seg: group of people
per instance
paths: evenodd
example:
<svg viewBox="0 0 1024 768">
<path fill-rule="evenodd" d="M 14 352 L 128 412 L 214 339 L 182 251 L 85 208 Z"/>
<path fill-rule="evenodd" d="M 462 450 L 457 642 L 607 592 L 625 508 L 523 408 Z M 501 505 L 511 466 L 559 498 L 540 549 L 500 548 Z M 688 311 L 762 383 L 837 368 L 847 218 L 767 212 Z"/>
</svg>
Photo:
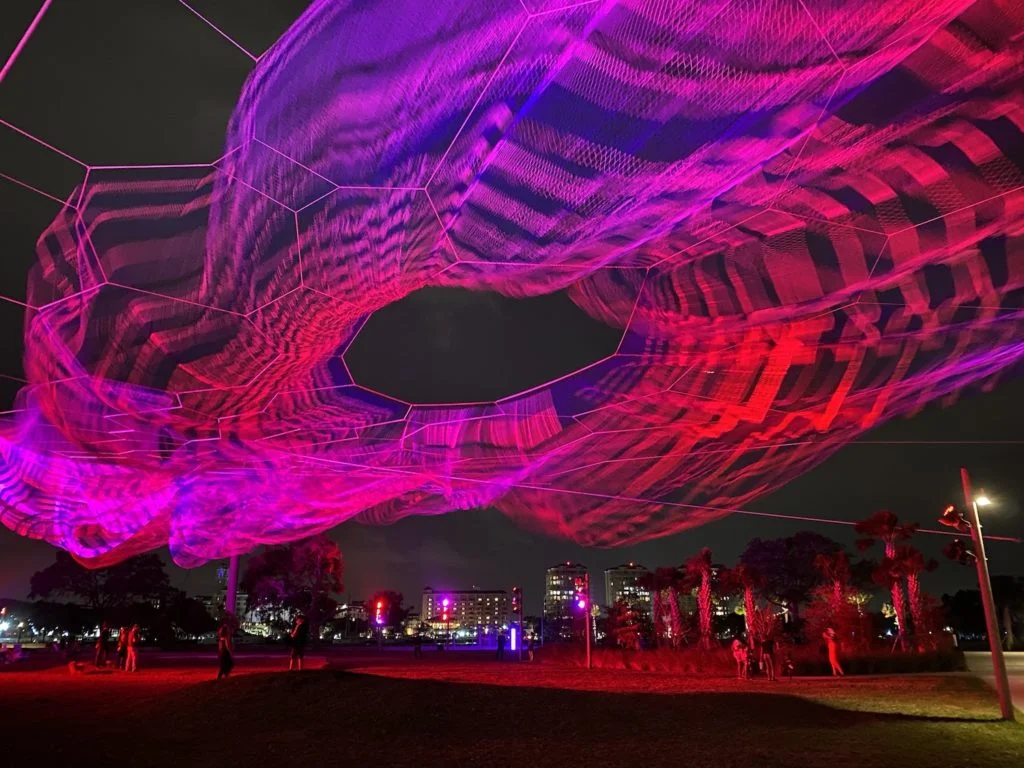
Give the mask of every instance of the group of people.
<svg viewBox="0 0 1024 768">
<path fill-rule="evenodd" d="M 732 647 L 732 653 L 737 665 L 737 678 L 750 680 L 754 669 L 759 668 L 767 677 L 770 682 L 776 680 L 776 640 L 774 636 L 769 635 L 758 642 L 753 640 L 748 644 L 738 637 L 733 640 Z M 787 654 L 783 661 L 783 675 L 792 675 L 793 667 L 791 660 Z"/>
<path fill-rule="evenodd" d="M 234 666 L 234 657 L 233 636 L 236 628 L 229 620 L 225 620 L 217 631 L 218 655 L 218 669 L 217 680 L 229 676 Z M 293 627 L 288 635 L 288 642 L 290 649 L 289 670 L 302 670 L 305 651 L 309 638 L 309 625 L 305 616 L 299 615 L 296 619 Z"/>
<path fill-rule="evenodd" d="M 771 635 L 759 641 L 752 641 L 748 644 L 738 637 L 734 639 L 731 648 L 737 667 L 737 677 L 741 679 L 750 679 L 756 666 L 765 674 L 770 681 L 776 680 L 776 638 Z M 843 676 L 844 672 L 839 660 L 838 637 L 834 629 L 829 626 L 822 635 L 825 642 L 827 653 L 833 676 Z M 784 676 L 792 676 L 794 667 L 791 657 L 786 653 L 782 663 Z"/>
<path fill-rule="evenodd" d="M 139 625 L 134 623 L 131 627 L 123 626 L 119 628 L 116 647 L 116 664 L 118 670 L 137 672 L 138 655 L 137 651 L 141 638 Z M 100 627 L 95 646 L 94 666 L 102 669 L 108 665 L 111 629 L 107 624 L 103 623 Z"/>
</svg>

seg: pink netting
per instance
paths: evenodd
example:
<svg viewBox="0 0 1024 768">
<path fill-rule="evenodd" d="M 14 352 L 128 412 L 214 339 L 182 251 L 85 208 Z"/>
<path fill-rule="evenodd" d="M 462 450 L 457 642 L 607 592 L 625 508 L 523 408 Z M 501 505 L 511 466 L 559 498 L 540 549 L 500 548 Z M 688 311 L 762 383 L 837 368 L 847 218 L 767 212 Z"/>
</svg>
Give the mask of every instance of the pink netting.
<svg viewBox="0 0 1024 768">
<path fill-rule="evenodd" d="M 450 0 L 351 4 L 320 0 L 257 63 L 238 102 L 221 161 L 201 168 L 90 168 L 85 182 L 41 239 L 26 337 L 28 381 L 16 412 L 0 426 L 0 520 L 99 565 L 167 543 L 183 566 L 309 535 L 352 518 L 373 522 L 493 505 L 520 522 L 588 544 L 628 543 L 700 525 L 788 481 L 870 427 L 976 382 L 990 382 L 1024 355 L 1024 97 L 1021 89 L 1024 7 L 1010 0 L 673 2 L 665 0 L 578 3 Z M 624 331 L 617 354 L 567 377 L 497 402 L 437 407 L 395 401 L 353 383 L 343 356 L 367 314 L 423 286 L 458 286 L 524 297 L 564 289 L 587 314 Z"/>
</svg>

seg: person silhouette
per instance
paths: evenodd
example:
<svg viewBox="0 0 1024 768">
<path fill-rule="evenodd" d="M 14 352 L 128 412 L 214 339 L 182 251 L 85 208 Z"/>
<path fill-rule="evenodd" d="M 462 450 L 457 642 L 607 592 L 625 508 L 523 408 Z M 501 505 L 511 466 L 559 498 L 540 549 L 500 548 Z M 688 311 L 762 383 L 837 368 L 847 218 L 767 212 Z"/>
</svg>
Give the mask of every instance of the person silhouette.
<svg viewBox="0 0 1024 768">
<path fill-rule="evenodd" d="M 833 676 L 843 676 L 844 673 L 839 661 L 837 635 L 834 629 L 830 627 L 822 634 L 827 646 L 828 656 L 832 671 Z"/>
</svg>

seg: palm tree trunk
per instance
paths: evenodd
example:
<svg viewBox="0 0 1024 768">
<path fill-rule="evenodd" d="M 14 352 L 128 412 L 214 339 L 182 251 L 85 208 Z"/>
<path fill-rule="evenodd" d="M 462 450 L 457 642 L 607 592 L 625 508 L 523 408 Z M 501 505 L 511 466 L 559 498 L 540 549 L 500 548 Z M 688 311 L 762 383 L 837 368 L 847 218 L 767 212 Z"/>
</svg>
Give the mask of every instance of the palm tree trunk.
<svg viewBox="0 0 1024 768">
<path fill-rule="evenodd" d="M 680 613 L 678 595 L 675 587 L 671 587 L 668 591 L 670 602 L 670 615 L 671 621 L 672 643 L 672 648 L 679 648 L 682 637 L 682 622 Z"/>
<path fill-rule="evenodd" d="M 652 619 L 655 647 L 659 648 L 661 644 L 661 624 L 662 620 L 661 591 L 656 585 L 652 592 Z"/>
<path fill-rule="evenodd" d="M 699 621 L 702 646 L 706 649 L 710 649 L 712 644 L 712 599 L 711 576 L 710 571 L 705 571 L 701 576 L 701 581 L 698 593 Z"/>
<path fill-rule="evenodd" d="M 907 615 L 906 599 L 904 594 L 902 580 L 896 579 L 892 581 L 891 589 L 891 593 L 893 600 L 893 605 L 897 620 L 898 628 L 898 638 L 901 649 L 906 651 Z"/>
<path fill-rule="evenodd" d="M 921 587 L 919 574 L 909 574 L 907 577 L 908 592 L 911 616 L 914 630 L 918 637 L 919 642 L 924 642 L 926 638 L 923 636 L 926 631 L 926 623 L 924 615 L 925 610 L 923 593 Z"/>
<path fill-rule="evenodd" d="M 745 621 L 746 630 L 748 641 L 753 635 L 753 628 L 754 614 L 756 606 L 755 601 L 753 588 L 749 584 L 744 586 L 744 599 Z"/>
<path fill-rule="evenodd" d="M 1012 651 L 1016 643 L 1016 641 L 1013 630 L 1012 611 L 1008 600 L 1002 607 L 1001 613 L 1003 626 L 1005 634 L 1004 643 L 1004 649 L 1008 651 Z"/>
</svg>

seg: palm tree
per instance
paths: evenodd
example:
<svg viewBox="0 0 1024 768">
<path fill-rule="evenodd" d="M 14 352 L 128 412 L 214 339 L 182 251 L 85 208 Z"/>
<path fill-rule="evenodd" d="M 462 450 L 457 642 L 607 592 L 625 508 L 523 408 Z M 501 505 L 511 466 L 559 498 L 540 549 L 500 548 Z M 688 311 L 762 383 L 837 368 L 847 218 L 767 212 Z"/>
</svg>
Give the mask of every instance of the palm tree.
<svg viewBox="0 0 1024 768">
<path fill-rule="evenodd" d="M 901 648 L 906 649 L 907 611 L 902 575 L 897 560 L 897 541 L 907 540 L 917 528 L 919 524 L 901 524 L 896 515 L 886 510 L 881 510 L 855 525 L 855 529 L 863 538 L 857 540 L 856 545 L 861 552 L 870 549 L 877 540 L 883 542 L 885 549 L 885 557 L 875 574 L 890 590 L 898 625 L 898 636 Z"/>
<path fill-rule="evenodd" d="M 840 550 L 828 555 L 822 554 L 817 556 L 815 560 L 815 566 L 822 575 L 829 588 L 829 603 L 833 616 L 840 616 L 847 600 L 851 571 L 848 557 L 844 551 Z"/>
<path fill-rule="evenodd" d="M 712 554 L 710 549 L 705 547 L 698 554 L 686 561 L 683 568 L 684 574 L 684 583 L 691 588 L 697 589 L 700 640 L 703 648 L 710 649 L 712 645 Z"/>
<path fill-rule="evenodd" d="M 896 552 L 896 559 L 900 562 L 900 567 L 906 578 L 907 582 L 910 611 L 915 633 L 921 642 L 926 641 L 924 636 L 928 631 L 928 619 L 926 615 L 925 597 L 920 584 L 921 573 L 933 571 L 938 567 L 938 563 L 934 560 L 927 559 L 918 549 L 908 544 L 898 548 Z"/>
<path fill-rule="evenodd" d="M 756 609 L 756 601 L 755 590 L 759 589 L 762 582 L 760 575 L 752 566 L 741 563 L 731 570 L 735 580 L 743 592 L 744 600 L 745 624 L 748 637 L 752 636 L 754 617 Z"/>
<path fill-rule="evenodd" d="M 652 600 L 652 618 L 655 646 L 660 647 L 664 634 L 663 626 L 665 618 L 666 608 L 672 621 L 672 633 L 675 638 L 680 628 L 675 625 L 678 614 L 678 599 L 673 587 L 677 579 L 677 569 L 673 568 L 659 567 L 653 571 L 638 578 L 637 584 L 650 592 Z"/>
</svg>

